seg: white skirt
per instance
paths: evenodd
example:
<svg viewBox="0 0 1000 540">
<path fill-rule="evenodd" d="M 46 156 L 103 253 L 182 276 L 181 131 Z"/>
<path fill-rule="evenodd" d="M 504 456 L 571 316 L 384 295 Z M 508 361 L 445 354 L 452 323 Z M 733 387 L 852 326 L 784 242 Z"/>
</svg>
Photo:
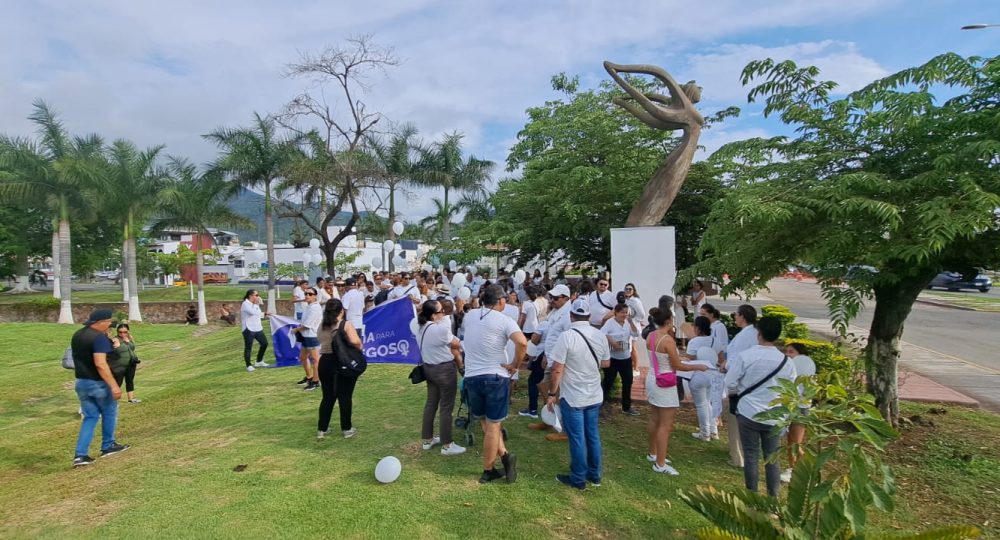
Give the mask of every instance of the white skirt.
<svg viewBox="0 0 1000 540">
<path fill-rule="evenodd" d="M 674 408 L 679 407 L 679 397 L 676 387 L 663 388 L 656 386 L 654 371 L 651 366 L 646 376 L 645 387 L 647 395 L 647 400 L 650 405 L 663 408 Z M 662 353 L 656 353 L 658 363 L 662 369 L 665 364 L 669 366 L 669 355 Z"/>
</svg>

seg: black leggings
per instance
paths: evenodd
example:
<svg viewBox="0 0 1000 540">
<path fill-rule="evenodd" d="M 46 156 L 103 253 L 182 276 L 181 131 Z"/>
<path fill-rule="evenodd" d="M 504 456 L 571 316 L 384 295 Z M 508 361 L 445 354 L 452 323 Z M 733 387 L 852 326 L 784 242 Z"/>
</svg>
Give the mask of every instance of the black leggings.
<svg viewBox="0 0 1000 540">
<path fill-rule="evenodd" d="M 322 397 L 319 409 L 318 431 L 325 431 L 329 429 L 333 408 L 336 402 L 340 402 L 340 425 L 342 432 L 352 429 L 352 400 L 357 378 L 340 374 L 335 355 L 331 354 L 323 354 L 320 358 L 318 373 L 321 385 Z"/>
<path fill-rule="evenodd" d="M 134 392 L 134 379 L 137 365 L 133 362 L 130 362 L 125 371 L 124 380 L 126 392 Z"/>
<path fill-rule="evenodd" d="M 246 366 L 251 366 L 250 358 L 254 339 L 260 344 L 257 355 L 257 362 L 262 362 L 264 357 L 265 352 L 268 346 L 268 343 L 262 331 L 257 331 L 255 332 L 245 328 L 242 332 L 244 340 L 244 358 Z"/>
<path fill-rule="evenodd" d="M 528 380 L 528 386 L 529 404 L 528 408 L 531 412 L 538 413 L 539 390 L 538 385 L 544 378 L 545 371 L 542 365 L 544 354 L 538 357 L 535 361 L 529 364 L 530 374 Z"/>
<path fill-rule="evenodd" d="M 633 371 L 631 358 L 627 359 L 611 359 L 609 368 L 603 368 L 604 376 L 602 383 L 602 387 L 605 404 L 611 398 L 610 393 L 615 381 L 617 375 L 621 374 L 622 382 L 622 409 L 626 411 L 631 410 L 631 390 L 633 382 Z"/>
</svg>

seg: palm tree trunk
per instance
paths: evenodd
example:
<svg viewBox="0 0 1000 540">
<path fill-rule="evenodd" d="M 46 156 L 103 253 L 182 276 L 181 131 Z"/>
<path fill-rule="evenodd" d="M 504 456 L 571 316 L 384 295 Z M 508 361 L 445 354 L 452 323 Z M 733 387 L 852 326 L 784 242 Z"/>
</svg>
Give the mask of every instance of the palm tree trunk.
<svg viewBox="0 0 1000 540">
<path fill-rule="evenodd" d="M 265 183 L 265 220 L 267 251 L 268 275 L 268 286 L 267 309 L 267 313 L 276 313 L 275 267 L 274 256 L 274 230 L 270 184 L 269 181 Z"/>
<path fill-rule="evenodd" d="M 393 229 L 393 224 L 395 220 L 394 185 L 391 185 L 389 195 L 389 208 L 387 224 L 388 232 L 388 239 L 393 241 L 395 243 L 396 238 Z M 394 271 L 394 263 L 392 262 L 390 257 L 388 264 L 389 272 Z"/>
<path fill-rule="evenodd" d="M 128 267 L 128 227 L 126 223 L 124 230 L 124 235 L 121 251 L 121 268 L 119 280 L 122 288 L 122 301 L 127 303 L 129 300 L 129 286 L 127 278 Z"/>
<path fill-rule="evenodd" d="M 444 192 L 444 199 L 443 203 L 444 217 L 444 222 L 442 225 L 442 243 L 447 244 L 450 240 L 450 217 L 448 195 L 449 197 L 449 188 L 445 185 Z"/>
<path fill-rule="evenodd" d="M 60 274 L 60 259 L 59 255 L 60 251 L 59 233 L 58 226 L 58 220 L 54 220 L 53 225 L 52 242 L 52 269 L 54 274 L 53 287 L 53 297 L 57 299 L 61 297 L 60 282 L 58 278 Z"/>
<path fill-rule="evenodd" d="M 207 319 L 204 290 L 203 262 L 202 251 L 200 246 L 202 239 L 196 237 L 195 247 L 196 265 L 197 298 L 198 320 L 198 325 L 207 325 Z"/>
<path fill-rule="evenodd" d="M 123 281 L 127 283 L 129 294 L 128 302 L 129 308 L 129 312 L 128 317 L 130 321 L 142 322 L 138 293 L 137 267 L 135 237 L 132 233 L 133 229 L 133 216 L 131 210 L 128 217 L 127 236 L 127 278 Z"/>
<path fill-rule="evenodd" d="M 68 219 L 68 209 L 64 200 L 62 203 L 61 214 L 59 224 L 59 242 L 60 268 L 58 278 L 61 292 L 59 317 L 58 322 L 62 324 L 74 324 L 71 299 L 71 275 L 72 271 L 71 262 L 71 248 L 70 227 Z"/>
</svg>

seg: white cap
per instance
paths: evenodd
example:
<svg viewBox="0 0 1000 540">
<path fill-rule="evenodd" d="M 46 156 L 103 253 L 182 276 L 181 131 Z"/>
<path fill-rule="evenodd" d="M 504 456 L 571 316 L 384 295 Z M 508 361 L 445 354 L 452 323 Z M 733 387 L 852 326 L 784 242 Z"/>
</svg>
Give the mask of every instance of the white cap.
<svg viewBox="0 0 1000 540">
<path fill-rule="evenodd" d="M 558 284 L 549 291 L 549 295 L 553 297 L 561 296 L 570 297 L 571 295 L 569 288 L 563 284 Z"/>
<path fill-rule="evenodd" d="M 572 314 L 580 316 L 590 316 L 590 310 L 589 303 L 586 299 L 580 298 L 572 303 L 570 311 Z"/>
</svg>

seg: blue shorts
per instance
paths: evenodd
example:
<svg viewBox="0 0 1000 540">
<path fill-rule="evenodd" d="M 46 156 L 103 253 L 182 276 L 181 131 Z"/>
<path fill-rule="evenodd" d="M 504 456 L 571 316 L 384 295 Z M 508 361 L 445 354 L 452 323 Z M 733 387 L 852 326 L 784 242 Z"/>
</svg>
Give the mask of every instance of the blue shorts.
<svg viewBox="0 0 1000 540">
<path fill-rule="evenodd" d="M 488 422 L 495 423 L 501 422 L 507 418 L 510 392 L 510 378 L 492 374 L 464 378 L 464 387 L 468 393 L 468 404 L 471 415 L 475 420 L 485 418 Z"/>
<path fill-rule="evenodd" d="M 308 337 L 302 336 L 302 349 L 317 349 L 320 347 L 320 343 L 317 337 Z"/>
</svg>

